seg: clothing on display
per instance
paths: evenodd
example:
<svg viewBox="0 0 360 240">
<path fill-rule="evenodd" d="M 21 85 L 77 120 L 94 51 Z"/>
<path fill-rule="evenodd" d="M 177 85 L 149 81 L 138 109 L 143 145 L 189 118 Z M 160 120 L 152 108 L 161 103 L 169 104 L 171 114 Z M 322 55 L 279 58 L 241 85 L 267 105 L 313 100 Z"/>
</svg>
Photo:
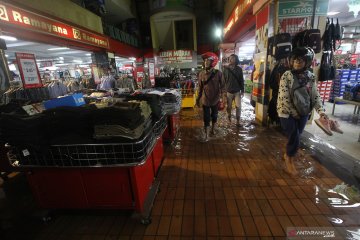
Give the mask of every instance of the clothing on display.
<svg viewBox="0 0 360 240">
<path fill-rule="evenodd" d="M 67 88 L 67 92 L 73 92 L 78 91 L 84 89 L 84 87 L 82 83 L 74 80 L 67 80 L 69 81 L 65 81 L 64 84 Z"/>
<path fill-rule="evenodd" d="M 130 92 L 133 92 L 135 90 L 134 83 L 133 79 L 129 77 L 121 77 L 117 79 L 116 78 L 115 84 L 115 88 L 122 88 L 129 89 Z"/>
<path fill-rule="evenodd" d="M 2 101 L 5 105 L 11 102 L 11 100 L 24 100 L 34 102 L 39 102 L 50 99 L 50 93 L 49 89 L 45 87 L 37 88 L 24 89 L 21 87 L 12 87 L 2 95 Z"/>
<path fill-rule="evenodd" d="M 49 91 L 50 98 L 56 98 L 60 96 L 66 95 L 68 92 L 68 90 L 66 86 L 62 82 L 58 80 L 55 80 L 45 85 L 45 87 L 47 87 Z"/>
<path fill-rule="evenodd" d="M 149 92 L 149 90 L 141 90 L 134 95 L 130 95 L 125 98 L 129 101 L 131 100 L 135 100 L 146 101 L 150 106 L 151 110 L 153 114 L 154 120 L 159 120 L 164 114 L 164 112 L 163 107 L 161 103 L 160 96 L 153 94 L 148 94 Z"/>
<path fill-rule="evenodd" d="M 107 76 L 103 76 L 101 79 L 101 81 L 97 88 L 97 89 L 102 90 L 109 90 L 115 87 L 115 78 L 113 76 L 109 75 Z"/>
</svg>

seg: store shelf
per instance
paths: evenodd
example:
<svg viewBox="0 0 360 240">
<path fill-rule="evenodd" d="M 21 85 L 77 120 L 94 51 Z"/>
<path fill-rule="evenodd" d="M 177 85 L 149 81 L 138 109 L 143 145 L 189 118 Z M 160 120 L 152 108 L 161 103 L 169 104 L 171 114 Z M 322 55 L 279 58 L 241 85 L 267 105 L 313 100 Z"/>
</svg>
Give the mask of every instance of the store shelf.
<svg viewBox="0 0 360 240">
<path fill-rule="evenodd" d="M 15 168 L 20 168 L 24 167 L 28 168 L 47 167 L 101 167 L 106 166 L 111 167 L 122 166 L 134 166 L 143 164 L 153 149 L 157 138 L 161 137 L 167 126 L 167 117 L 164 115 L 160 120 L 153 125 L 152 129 L 148 130 L 147 134 L 140 140 L 131 143 L 113 143 L 91 144 L 52 145 L 46 150 L 39 151 L 33 147 L 24 146 L 22 147 L 6 145 L 8 159 L 11 166 Z"/>
</svg>

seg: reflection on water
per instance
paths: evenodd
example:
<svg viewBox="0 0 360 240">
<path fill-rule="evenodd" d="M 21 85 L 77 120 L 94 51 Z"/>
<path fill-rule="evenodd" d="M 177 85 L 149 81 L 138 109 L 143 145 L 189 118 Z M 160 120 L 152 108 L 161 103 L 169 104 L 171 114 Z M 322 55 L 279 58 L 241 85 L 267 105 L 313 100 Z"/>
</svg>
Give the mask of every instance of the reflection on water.
<svg viewBox="0 0 360 240">
<path fill-rule="evenodd" d="M 250 168 L 257 168 L 256 164 L 258 164 L 262 158 L 270 160 L 266 164 L 272 164 L 274 168 L 284 176 L 284 179 L 290 179 L 289 186 L 292 180 L 301 186 L 310 186 L 310 193 L 306 191 L 306 195 L 311 199 L 311 203 L 316 205 L 320 209 L 324 209 L 324 205 L 330 209 L 327 217 L 329 222 L 334 226 L 343 228 L 348 232 L 344 234 L 344 239 L 359 239 L 359 235 L 360 230 L 352 227 L 356 227 L 360 226 L 359 216 L 354 217 L 346 211 L 354 210 L 357 214 L 360 210 L 360 196 L 359 191 L 356 187 L 337 182 L 338 178 L 334 177 L 324 166 L 323 161 L 316 161 L 317 154 L 325 156 L 329 152 L 336 152 L 335 147 L 328 143 L 324 142 L 317 136 L 312 136 L 307 139 L 308 140 L 303 149 L 300 149 L 295 159 L 295 166 L 298 172 L 296 177 L 287 175 L 282 169 L 284 168 L 284 162 L 283 157 L 285 150 L 286 138 L 265 127 L 255 124 L 255 115 L 251 106 L 245 102 L 242 109 L 241 126 L 235 126 L 235 120 L 234 109 L 231 123 L 228 122 L 226 111 L 219 112 L 218 122 L 214 135 L 210 135 L 209 142 L 200 144 L 223 145 L 237 153 L 247 154 L 246 160 Z M 205 137 L 205 133 L 203 127 L 198 124 L 202 121 L 202 110 L 198 108 L 192 111 L 183 111 L 181 116 L 183 120 L 191 120 L 184 123 L 186 128 L 190 126 L 190 131 L 187 129 L 182 132 L 186 135 L 186 139 L 190 138 L 197 143 L 202 142 Z M 184 150 L 181 141 L 181 135 L 173 145 L 175 152 L 179 153 Z M 255 179 L 260 178 L 265 185 L 274 180 L 270 174 L 268 179 L 261 179 L 261 171 L 254 173 Z M 352 165 L 354 174 L 360 180 L 360 163 Z M 226 161 L 219 161 L 218 164 L 226 164 Z M 341 156 L 337 155 L 337 161 L 341 160 Z M 196 128 L 191 124 L 196 121 Z M 271 146 L 262 147 L 264 143 Z M 257 160 L 252 163 L 248 163 L 253 159 Z M 258 169 L 264 169 L 262 165 Z M 323 148 L 319 149 L 320 144 Z M 264 137 L 267 141 L 263 141 Z"/>
<path fill-rule="evenodd" d="M 226 111 L 220 111 L 218 115 L 218 121 L 215 129 L 214 134 L 210 134 L 208 141 L 214 144 L 233 144 L 235 149 L 238 151 L 249 151 L 249 142 L 250 142 L 256 139 L 258 134 L 256 133 L 254 124 L 255 116 L 253 107 L 249 103 L 249 99 L 243 99 L 242 107 L 241 120 L 241 126 L 236 126 L 236 121 L 235 112 L 233 108 L 232 115 L 232 122 L 229 122 L 228 120 Z M 190 112 L 183 111 L 181 118 L 183 120 L 202 120 L 202 109 L 197 108 Z M 192 131 L 192 138 L 199 142 L 205 142 L 205 131 L 203 127 L 199 127 Z"/>
</svg>

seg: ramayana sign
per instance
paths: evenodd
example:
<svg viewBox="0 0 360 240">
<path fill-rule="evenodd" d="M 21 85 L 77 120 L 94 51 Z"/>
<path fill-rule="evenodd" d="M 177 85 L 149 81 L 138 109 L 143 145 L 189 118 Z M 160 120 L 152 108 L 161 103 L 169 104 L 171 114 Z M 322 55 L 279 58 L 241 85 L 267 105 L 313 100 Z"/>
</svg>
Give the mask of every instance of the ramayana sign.
<svg viewBox="0 0 360 240">
<path fill-rule="evenodd" d="M 106 37 L 89 32 L 57 21 L 53 19 L 42 16 L 13 6 L 5 3 L 0 3 L 0 26 L 4 24 L 12 26 L 16 26 L 25 29 L 43 33 L 64 38 L 69 39 L 104 48 L 109 48 L 108 40 Z"/>
</svg>

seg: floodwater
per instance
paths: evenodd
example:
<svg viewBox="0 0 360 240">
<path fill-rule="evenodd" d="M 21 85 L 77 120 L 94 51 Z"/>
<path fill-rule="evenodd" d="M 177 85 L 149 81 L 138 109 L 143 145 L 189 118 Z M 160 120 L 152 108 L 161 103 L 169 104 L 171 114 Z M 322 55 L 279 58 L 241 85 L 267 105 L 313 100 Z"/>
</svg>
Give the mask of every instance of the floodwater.
<svg viewBox="0 0 360 240">
<path fill-rule="evenodd" d="M 182 111 L 181 120 L 187 122 L 186 127 L 180 130 L 180 138 L 175 141 L 174 150 L 181 156 L 182 146 L 186 146 L 190 143 L 195 145 L 194 149 L 208 147 L 223 148 L 226 156 L 224 160 L 219 160 L 217 164 L 226 165 L 226 160 L 237 159 L 241 163 L 242 157 L 248 166 L 254 168 L 261 169 L 265 167 L 272 175 L 274 170 L 280 172 L 300 185 L 311 188 L 306 194 L 315 205 L 328 210 L 325 214 L 327 221 L 317 227 L 336 229 L 336 239 L 356 239 L 360 239 L 360 193 L 359 189 L 360 175 L 360 163 L 354 159 L 338 150 L 334 146 L 317 136 L 304 132 L 301 141 L 301 147 L 297 155 L 295 164 L 299 173 L 296 177 L 287 175 L 283 170 L 284 166 L 283 157 L 286 142 L 286 138 L 281 134 L 281 130 L 274 127 L 265 127 L 256 123 L 254 111 L 248 100 L 244 99 L 242 103 L 241 128 L 235 125 L 235 114 L 233 109 L 232 123 L 228 122 L 226 110 L 219 112 L 218 121 L 215 134 L 210 136 L 208 141 L 204 142 L 205 134 L 202 125 L 202 110 L 198 108 L 188 111 Z M 267 182 L 271 179 L 279 177 L 263 176 L 255 172 L 253 177 L 257 180 Z M 323 214 L 320 210 L 317 214 Z M 188 125 L 192 126 L 190 131 Z M 342 236 L 339 238 L 337 234 Z"/>
<path fill-rule="evenodd" d="M 265 127 L 256 123 L 254 111 L 248 100 L 243 98 L 241 123 L 241 127 L 235 126 L 235 115 L 232 124 L 228 123 L 225 111 L 220 112 L 218 123 L 215 133 L 207 142 L 203 142 L 202 112 L 200 108 L 181 110 L 180 130 L 173 142 L 165 147 L 164 160 L 156 178 L 161 184 L 152 209 L 152 223 L 146 227 L 131 217 L 131 214 L 112 210 L 108 211 L 58 211 L 53 220 L 44 224 L 33 214 L 40 209 L 36 205 L 24 175 L 17 178 L 7 180 L 4 189 L 5 196 L 0 197 L 0 239 L 232 239 L 287 239 L 318 239 L 322 238 L 337 239 L 360 239 L 360 194 L 359 190 L 360 172 L 360 164 L 324 141 L 320 137 L 303 132 L 301 148 L 296 157 L 296 167 L 300 175 L 292 176 L 283 171 L 283 156 L 286 139 L 277 127 Z M 323 234 L 318 236 L 300 235 L 309 233 Z"/>
</svg>

